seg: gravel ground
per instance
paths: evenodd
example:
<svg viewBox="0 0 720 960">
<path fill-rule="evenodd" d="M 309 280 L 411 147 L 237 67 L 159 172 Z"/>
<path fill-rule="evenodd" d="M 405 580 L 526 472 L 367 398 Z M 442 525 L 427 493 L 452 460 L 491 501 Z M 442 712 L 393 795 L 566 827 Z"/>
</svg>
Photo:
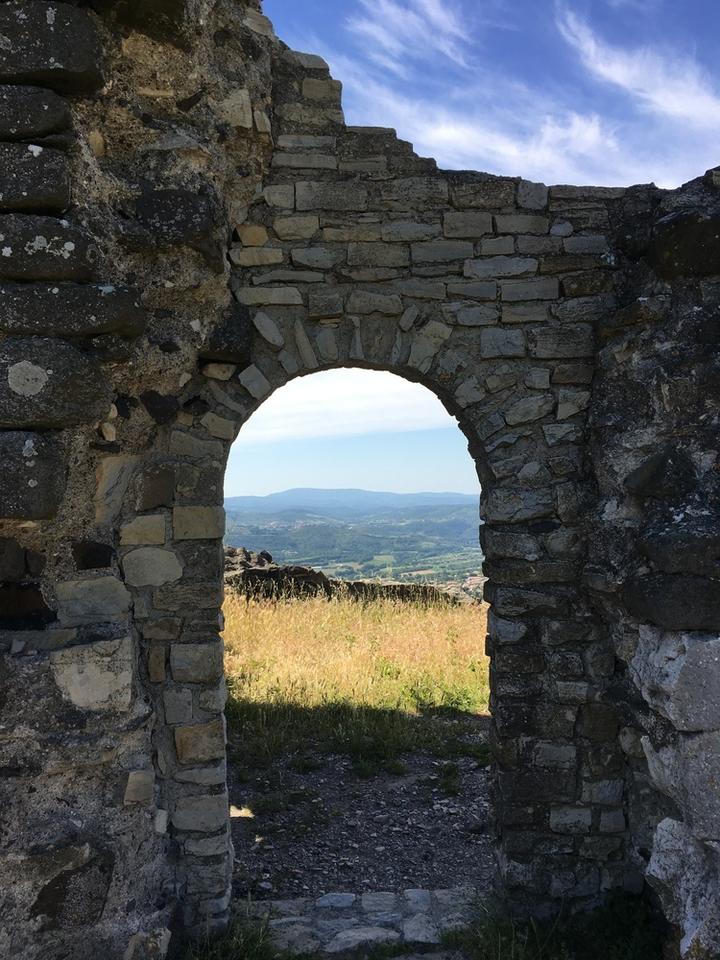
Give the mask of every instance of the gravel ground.
<svg viewBox="0 0 720 960">
<path fill-rule="evenodd" d="M 233 838 L 236 859 L 235 894 L 260 899 L 318 897 L 330 892 L 402 891 L 408 888 L 440 889 L 468 885 L 480 888 L 489 886 L 492 874 L 489 774 L 475 759 L 460 757 L 451 765 L 419 752 L 403 758 L 405 772 L 360 779 L 346 757 L 316 755 L 301 773 L 289 758 L 247 779 L 230 769 Z M 478 719 L 478 739 L 485 737 L 486 721 Z"/>
</svg>

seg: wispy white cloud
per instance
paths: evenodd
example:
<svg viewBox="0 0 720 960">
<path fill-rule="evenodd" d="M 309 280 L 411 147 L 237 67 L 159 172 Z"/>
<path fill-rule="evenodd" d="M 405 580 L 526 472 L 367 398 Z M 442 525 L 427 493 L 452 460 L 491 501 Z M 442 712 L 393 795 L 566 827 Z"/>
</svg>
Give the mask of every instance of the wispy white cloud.
<svg viewBox="0 0 720 960">
<path fill-rule="evenodd" d="M 678 120 L 702 130 L 717 130 L 720 125 L 720 88 L 697 62 L 688 57 L 646 46 L 622 48 L 604 42 L 581 17 L 567 7 L 559 7 L 557 24 L 562 36 L 575 50 L 584 66 L 593 76 L 618 88 L 646 109 L 667 118 Z"/>
<path fill-rule="evenodd" d="M 428 389 L 386 372 L 351 369 L 342 369 L 318 373 L 292 381 L 266 400 L 241 431 L 237 444 L 252 446 L 287 439 L 298 440 L 308 438 L 387 433 L 457 427 L 457 423 Z"/>
</svg>

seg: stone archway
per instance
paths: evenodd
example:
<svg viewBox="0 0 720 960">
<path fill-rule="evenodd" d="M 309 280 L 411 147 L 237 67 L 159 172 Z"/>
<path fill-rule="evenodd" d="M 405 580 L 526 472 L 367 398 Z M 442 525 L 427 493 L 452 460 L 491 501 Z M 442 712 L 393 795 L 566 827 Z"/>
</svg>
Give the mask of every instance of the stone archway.
<svg viewBox="0 0 720 960">
<path fill-rule="evenodd" d="M 253 0 L 197 0 L 164 4 L 51 3 L 23 0 L 0 4 L 3 188 L 0 192 L 2 303 L 0 326 L 0 647 L 3 653 L 0 762 L 10 788 L 0 854 L 5 884 L 0 949 L 26 957 L 140 955 L 167 947 L 167 926 L 216 929 L 226 923 L 231 862 L 227 838 L 219 626 L 223 464 L 235 431 L 258 403 L 288 378 L 331 366 L 372 365 L 425 383 L 460 417 L 483 478 L 499 842 L 499 876 L 506 899 L 518 910 L 546 913 L 564 899 L 588 907 L 615 888 L 656 887 L 685 954 L 717 954 L 718 676 L 713 636 L 720 608 L 717 562 L 717 440 L 718 171 L 675 191 L 556 186 L 476 173 L 440 170 L 387 129 L 346 127 L 337 84 L 320 58 L 287 50 Z"/>
</svg>

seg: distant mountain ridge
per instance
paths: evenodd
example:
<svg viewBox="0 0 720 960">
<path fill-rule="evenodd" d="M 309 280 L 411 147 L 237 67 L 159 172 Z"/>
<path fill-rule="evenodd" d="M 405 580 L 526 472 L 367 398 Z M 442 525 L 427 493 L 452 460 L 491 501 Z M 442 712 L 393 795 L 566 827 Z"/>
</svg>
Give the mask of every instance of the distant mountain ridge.
<svg viewBox="0 0 720 960">
<path fill-rule="evenodd" d="M 398 493 L 349 488 L 345 489 L 297 488 L 262 496 L 229 497 L 224 500 L 227 512 L 249 513 L 254 515 L 283 513 L 287 511 L 317 513 L 327 517 L 345 518 L 373 513 L 421 507 L 446 506 L 466 506 L 479 503 L 479 495 L 447 492 Z"/>
</svg>

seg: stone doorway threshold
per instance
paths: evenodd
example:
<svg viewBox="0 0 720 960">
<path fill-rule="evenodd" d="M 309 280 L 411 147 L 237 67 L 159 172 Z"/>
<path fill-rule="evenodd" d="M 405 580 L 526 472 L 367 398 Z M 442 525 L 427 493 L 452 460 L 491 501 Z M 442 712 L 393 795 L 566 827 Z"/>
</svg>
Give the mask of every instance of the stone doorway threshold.
<svg viewBox="0 0 720 960">
<path fill-rule="evenodd" d="M 342 955 L 362 953 L 377 947 L 392 947 L 394 955 L 408 960 L 419 952 L 425 960 L 455 960 L 457 953 L 441 948 L 443 933 L 469 926 L 477 911 L 478 891 L 471 886 L 440 890 L 409 889 L 398 894 L 390 892 L 370 892 L 358 895 L 351 893 L 330 893 L 316 899 L 309 898 L 257 902 L 241 905 L 238 912 L 256 920 L 263 920 L 268 923 L 271 939 L 277 949 L 294 955 Z M 401 953 L 402 946 L 407 946 L 407 953 Z"/>
</svg>

